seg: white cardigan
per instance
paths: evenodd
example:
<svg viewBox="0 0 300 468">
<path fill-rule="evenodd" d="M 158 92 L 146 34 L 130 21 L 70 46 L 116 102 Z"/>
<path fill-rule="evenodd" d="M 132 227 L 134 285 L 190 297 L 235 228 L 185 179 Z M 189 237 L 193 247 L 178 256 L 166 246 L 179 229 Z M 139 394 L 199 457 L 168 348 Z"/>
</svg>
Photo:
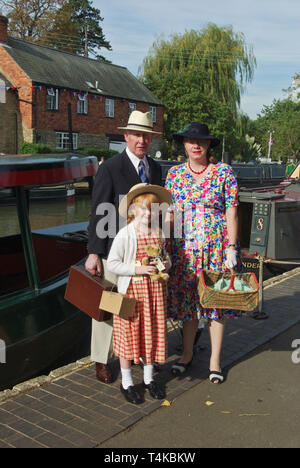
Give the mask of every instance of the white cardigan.
<svg viewBox="0 0 300 468">
<path fill-rule="evenodd" d="M 120 230 L 113 241 L 107 260 L 107 269 L 118 276 L 117 286 L 119 293 L 126 294 L 132 276 L 135 276 L 135 267 L 137 248 L 137 237 L 133 222 L 132 222 Z M 169 261 L 168 269 L 171 265 L 170 259 Z"/>
<path fill-rule="evenodd" d="M 128 288 L 132 276 L 135 275 L 135 266 L 137 247 L 137 240 L 133 222 L 132 222 L 120 230 L 113 241 L 107 260 L 107 269 L 118 276 L 117 287 L 118 285 L 118 292 L 125 294 Z"/>
</svg>

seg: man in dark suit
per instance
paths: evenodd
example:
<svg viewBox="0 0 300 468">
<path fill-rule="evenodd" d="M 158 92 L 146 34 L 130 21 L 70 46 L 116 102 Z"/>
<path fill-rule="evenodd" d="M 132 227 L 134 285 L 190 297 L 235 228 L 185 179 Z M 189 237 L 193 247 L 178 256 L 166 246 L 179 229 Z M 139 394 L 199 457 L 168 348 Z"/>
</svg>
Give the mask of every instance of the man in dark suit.
<svg viewBox="0 0 300 468">
<path fill-rule="evenodd" d="M 118 127 L 124 130 L 124 137 L 127 144 L 125 151 L 100 164 L 95 180 L 92 197 L 92 209 L 89 227 L 88 257 L 85 266 L 86 270 L 93 274 L 103 275 L 108 280 L 115 282 L 116 278 L 112 277 L 106 270 L 106 261 L 113 239 L 119 229 L 118 205 L 122 196 L 126 195 L 132 186 L 142 182 L 148 182 L 155 185 L 162 185 L 161 166 L 147 155 L 151 142 L 154 133 L 151 114 L 138 111 L 133 111 L 130 116 L 126 127 Z M 112 320 L 104 322 L 97 322 L 93 319 L 92 324 L 91 359 L 96 362 L 96 377 L 107 384 L 112 381 L 110 370 L 107 363 L 112 350 Z"/>
</svg>

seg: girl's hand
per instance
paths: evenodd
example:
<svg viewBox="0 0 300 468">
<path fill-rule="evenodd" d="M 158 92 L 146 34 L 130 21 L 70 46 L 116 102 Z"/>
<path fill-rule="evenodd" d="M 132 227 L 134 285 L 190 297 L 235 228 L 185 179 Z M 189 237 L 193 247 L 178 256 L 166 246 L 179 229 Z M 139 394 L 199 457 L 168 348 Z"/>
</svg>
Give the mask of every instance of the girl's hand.
<svg viewBox="0 0 300 468">
<path fill-rule="evenodd" d="M 140 266 L 136 266 L 135 269 L 135 274 L 138 275 L 148 275 L 155 274 L 157 269 L 156 268 L 154 265 L 144 265 Z"/>
</svg>

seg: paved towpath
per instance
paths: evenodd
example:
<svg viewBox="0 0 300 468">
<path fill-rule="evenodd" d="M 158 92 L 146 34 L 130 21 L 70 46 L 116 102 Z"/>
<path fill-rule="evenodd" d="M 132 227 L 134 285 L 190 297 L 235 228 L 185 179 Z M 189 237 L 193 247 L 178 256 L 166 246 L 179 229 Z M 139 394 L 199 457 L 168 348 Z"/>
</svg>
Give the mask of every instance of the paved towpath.
<svg viewBox="0 0 300 468">
<path fill-rule="evenodd" d="M 36 382 L 16 387 L 13 391 L 0 393 L 0 448 L 9 447 L 71 447 L 122 447 L 122 443 L 129 447 L 187 447 L 192 445 L 187 435 L 178 441 L 166 435 L 180 422 L 186 435 L 193 420 L 189 416 L 198 414 L 198 418 L 212 435 L 210 439 L 198 439 L 193 442 L 195 447 L 206 446 L 230 446 L 230 439 L 234 445 L 235 438 L 221 439 L 214 435 L 212 426 L 207 426 L 207 411 L 220 418 L 228 416 L 227 423 L 223 418 L 224 430 L 237 432 L 237 421 L 246 421 L 255 426 L 255 417 L 267 422 L 272 410 L 262 404 L 272 386 L 272 377 L 277 375 L 277 365 L 288 374 L 283 361 L 272 351 L 264 363 L 266 370 L 264 375 L 255 361 L 268 347 L 267 342 L 279 340 L 283 331 L 287 337 L 278 346 L 286 352 L 294 373 L 297 368 L 290 360 L 292 352 L 291 341 L 300 337 L 296 336 L 300 322 L 300 268 L 285 276 L 278 282 L 264 289 L 264 310 L 269 316 L 267 320 L 240 319 L 227 321 L 221 365 L 228 371 L 228 380 L 217 389 L 207 381 L 207 370 L 210 349 L 207 329 L 203 333 L 199 344 L 206 349 L 197 352 L 194 362 L 187 375 L 181 378 L 173 378 L 170 372 L 171 365 L 178 357 L 179 336 L 176 331 L 169 332 L 169 359 L 157 376 L 166 386 L 168 401 L 172 403 L 170 407 L 163 407 L 145 393 L 145 404 L 137 406 L 127 403 L 119 392 L 120 379 L 117 363 L 114 363 L 115 382 L 108 386 L 95 379 L 94 364 L 87 361 L 76 367 L 69 366 L 41 379 L 39 387 Z M 236 409 L 233 404 L 235 391 L 238 401 L 245 395 L 255 388 L 256 382 L 263 386 L 261 378 L 268 375 L 268 386 L 257 393 L 256 405 L 246 404 Z M 161 437 L 146 446 L 144 432 L 153 418 L 163 421 L 161 435 L 165 426 L 165 440 Z M 298 397 L 295 386 L 291 387 L 288 382 L 281 381 L 279 390 L 282 397 Z M 142 382 L 142 371 L 139 366 L 133 366 L 134 382 Z M 280 430 L 280 416 L 284 419 L 285 415 L 282 410 L 278 414 L 277 426 Z M 202 403 L 194 413 L 195 402 L 199 402 L 199 394 Z M 224 392 L 230 400 L 220 399 L 220 392 Z M 255 444 L 254 439 L 243 444 Z M 290 442 L 295 445 L 297 436 Z M 209 400 L 214 404 L 208 407 Z M 299 430 L 293 427 L 297 435 Z"/>
</svg>

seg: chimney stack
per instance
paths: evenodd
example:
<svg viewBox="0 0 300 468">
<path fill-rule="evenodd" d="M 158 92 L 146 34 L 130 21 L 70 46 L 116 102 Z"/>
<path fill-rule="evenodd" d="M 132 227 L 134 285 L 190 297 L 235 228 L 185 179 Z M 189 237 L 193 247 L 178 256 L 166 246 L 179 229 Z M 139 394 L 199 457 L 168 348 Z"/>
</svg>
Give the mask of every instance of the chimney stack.
<svg viewBox="0 0 300 468">
<path fill-rule="evenodd" d="M 0 15 L 0 43 L 7 43 L 8 41 L 8 18 L 4 17 L 5 16 Z"/>
</svg>

